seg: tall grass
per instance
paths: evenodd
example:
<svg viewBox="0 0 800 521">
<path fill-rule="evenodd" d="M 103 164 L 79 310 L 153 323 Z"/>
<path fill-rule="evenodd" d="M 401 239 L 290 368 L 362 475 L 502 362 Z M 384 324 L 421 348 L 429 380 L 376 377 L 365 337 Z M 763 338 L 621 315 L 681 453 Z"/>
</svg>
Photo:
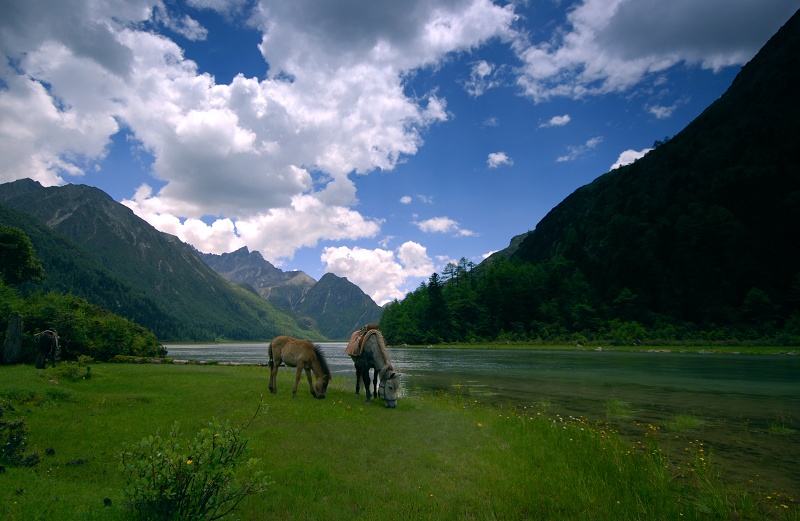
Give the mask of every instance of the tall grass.
<svg viewBox="0 0 800 521">
<path fill-rule="evenodd" d="M 693 431 L 699 428 L 705 424 L 705 419 L 691 414 L 681 413 L 673 416 L 672 420 L 666 421 L 664 425 L 669 431 L 684 433 Z"/>
<path fill-rule="evenodd" d="M 246 430 L 249 456 L 257 458 L 270 483 L 264 493 L 246 498 L 235 515 L 240 519 L 653 519 L 761 518 L 767 512 L 747 490 L 725 486 L 712 471 L 677 474 L 655 441 L 637 448 L 603 425 L 550 413 L 542 407 L 489 408 L 448 393 L 399 400 L 397 409 L 385 409 L 379 400 L 367 407 L 363 396 L 354 396 L 350 382 L 333 380 L 325 400 L 314 400 L 305 388 L 292 400 L 293 373 L 280 371 L 277 396 L 267 393 L 268 370 L 256 366 L 132 365 L 94 364 L 89 380 L 62 379 L 51 370 L 38 371 L 29 366 L 0 367 L 0 402 L 13 405 L 13 416 L 23 418 L 29 431 L 29 445 L 44 454 L 49 447 L 54 450 L 33 469 L 8 467 L 0 477 L 0 518 L 6 520 L 49 519 L 122 519 L 126 516 L 119 465 L 123 445 L 155 433 L 167 434 L 176 420 L 187 433 L 201 428 L 212 419 L 246 422 L 264 394 L 266 409 Z M 796 506 L 780 513 L 798 520 Z"/>
</svg>

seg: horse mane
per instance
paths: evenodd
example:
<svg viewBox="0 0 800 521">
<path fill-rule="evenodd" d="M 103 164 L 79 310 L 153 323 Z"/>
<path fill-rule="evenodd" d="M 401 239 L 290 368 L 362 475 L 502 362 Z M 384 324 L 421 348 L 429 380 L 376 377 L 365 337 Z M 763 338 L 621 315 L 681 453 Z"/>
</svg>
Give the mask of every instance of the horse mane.
<svg viewBox="0 0 800 521">
<path fill-rule="evenodd" d="M 383 338 L 382 334 L 379 330 L 375 329 L 372 335 L 376 336 L 377 343 L 382 355 L 387 362 L 387 366 L 391 366 L 391 362 L 384 338 Z"/>
<path fill-rule="evenodd" d="M 330 380 L 332 376 L 331 372 L 324 354 L 320 346 L 316 344 L 312 344 L 314 350 L 317 356 L 319 362 L 322 368 L 323 372 L 328 378 Z"/>
</svg>

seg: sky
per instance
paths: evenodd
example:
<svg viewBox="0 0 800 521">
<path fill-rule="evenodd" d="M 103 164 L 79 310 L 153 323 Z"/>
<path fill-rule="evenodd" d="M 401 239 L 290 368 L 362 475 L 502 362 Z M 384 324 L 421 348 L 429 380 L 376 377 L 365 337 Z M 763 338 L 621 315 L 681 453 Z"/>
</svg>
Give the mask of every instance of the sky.
<svg viewBox="0 0 800 521">
<path fill-rule="evenodd" d="M 84 184 L 99 188 L 158 229 L 174 235 L 203 252 L 221 254 L 247 246 L 284 271 L 302 270 L 318 281 L 327 271 L 349 279 L 380 304 L 402 298 L 447 265 L 463 258 L 476 264 L 535 225 L 569 194 L 607 172 L 645 155 L 655 142 L 675 135 L 724 92 L 740 69 L 800 7 L 800 0 L 396 0 L 0 0 L 0 183 L 31 177 L 45 186 Z"/>
</svg>

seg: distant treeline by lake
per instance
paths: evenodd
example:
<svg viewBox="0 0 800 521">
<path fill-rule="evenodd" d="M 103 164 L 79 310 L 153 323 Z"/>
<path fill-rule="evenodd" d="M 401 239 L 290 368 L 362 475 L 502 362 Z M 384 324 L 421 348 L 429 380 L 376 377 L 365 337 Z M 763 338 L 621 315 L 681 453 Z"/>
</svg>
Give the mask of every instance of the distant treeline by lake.
<svg viewBox="0 0 800 521">
<path fill-rule="evenodd" d="M 523 342 L 549 344 L 654 345 L 763 345 L 800 346 L 800 313 L 774 303 L 766 292 L 756 289 L 749 290 L 738 308 L 724 307 L 714 312 L 719 320 L 696 323 L 684 320 L 679 316 L 654 313 L 644 297 L 622 287 L 613 299 L 604 299 L 590 283 L 576 263 L 562 258 L 539 263 L 514 262 L 501 258 L 494 262 L 475 267 L 463 260 L 457 265 L 451 264 L 442 275 L 436 273 L 401 301 L 394 301 L 385 308 L 380 325 L 388 343 L 416 345 L 469 342 Z"/>
</svg>

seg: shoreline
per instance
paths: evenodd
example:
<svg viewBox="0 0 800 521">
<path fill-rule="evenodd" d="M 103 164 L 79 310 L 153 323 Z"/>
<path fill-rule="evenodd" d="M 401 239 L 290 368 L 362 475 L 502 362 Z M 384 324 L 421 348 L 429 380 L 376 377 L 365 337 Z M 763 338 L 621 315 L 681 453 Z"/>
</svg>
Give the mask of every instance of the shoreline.
<svg viewBox="0 0 800 521">
<path fill-rule="evenodd" d="M 454 349 L 477 350 L 508 350 L 614 352 L 671 353 L 757 355 L 778 355 L 795 356 L 800 354 L 800 346 L 753 346 L 731 345 L 655 345 L 623 346 L 544 344 L 516 343 L 496 344 L 461 344 L 445 343 L 441 344 L 413 345 L 409 344 L 386 345 L 390 349 L 396 348 L 411 349 Z M 266 344 L 270 342 L 256 341 L 233 341 L 229 342 L 167 342 L 161 344 L 166 348 L 180 346 L 214 346 L 225 345 Z M 314 341 L 321 344 L 341 344 L 347 342 L 341 341 Z"/>
</svg>

